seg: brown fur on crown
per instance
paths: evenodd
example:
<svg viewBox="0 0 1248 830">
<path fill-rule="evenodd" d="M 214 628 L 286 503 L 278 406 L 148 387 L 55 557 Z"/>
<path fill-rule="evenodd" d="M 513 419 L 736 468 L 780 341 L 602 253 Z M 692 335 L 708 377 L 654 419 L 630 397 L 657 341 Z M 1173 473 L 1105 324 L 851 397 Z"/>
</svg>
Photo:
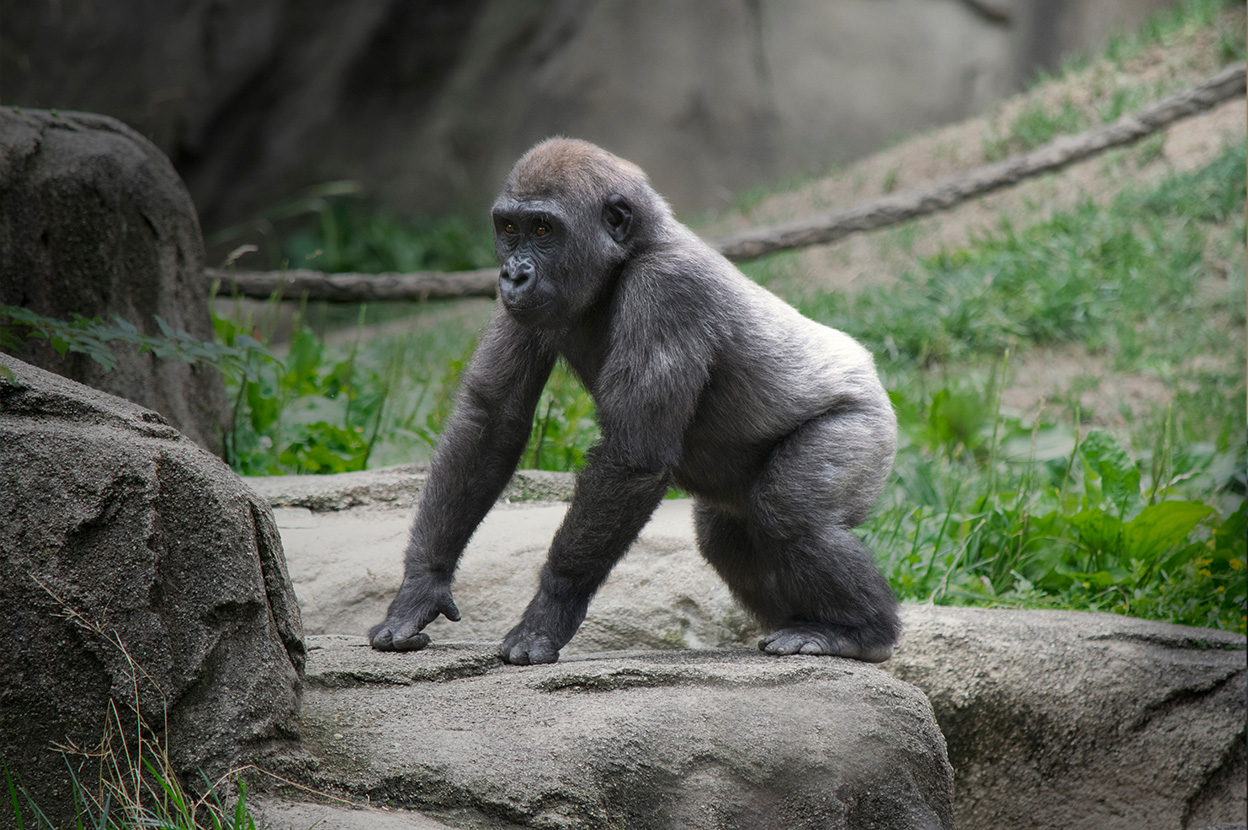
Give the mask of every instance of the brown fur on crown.
<svg viewBox="0 0 1248 830">
<path fill-rule="evenodd" d="M 545 198 L 555 194 L 606 194 L 613 191 L 650 187 L 645 174 L 638 166 L 586 141 L 556 137 L 542 141 L 533 147 L 516 163 L 504 186 L 504 192 L 517 199 Z"/>
</svg>

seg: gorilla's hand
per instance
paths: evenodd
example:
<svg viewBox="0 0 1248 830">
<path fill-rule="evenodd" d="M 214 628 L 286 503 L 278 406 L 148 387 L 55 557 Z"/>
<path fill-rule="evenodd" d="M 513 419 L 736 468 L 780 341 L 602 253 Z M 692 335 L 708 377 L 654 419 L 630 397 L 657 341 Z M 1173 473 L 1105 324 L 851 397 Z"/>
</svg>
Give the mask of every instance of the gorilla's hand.
<svg viewBox="0 0 1248 830">
<path fill-rule="evenodd" d="M 454 621 L 460 620 L 460 613 L 451 595 L 449 582 L 427 574 L 406 577 L 390 607 L 384 621 L 370 629 L 368 636 L 373 649 L 385 651 L 412 651 L 422 649 L 430 643 L 430 637 L 421 630 L 440 615 Z"/>
<path fill-rule="evenodd" d="M 562 643 L 557 643 L 547 635 L 531 629 L 523 622 L 511 630 L 505 637 L 499 649 L 500 656 L 505 662 L 516 665 L 524 665 L 557 662 Z"/>
</svg>

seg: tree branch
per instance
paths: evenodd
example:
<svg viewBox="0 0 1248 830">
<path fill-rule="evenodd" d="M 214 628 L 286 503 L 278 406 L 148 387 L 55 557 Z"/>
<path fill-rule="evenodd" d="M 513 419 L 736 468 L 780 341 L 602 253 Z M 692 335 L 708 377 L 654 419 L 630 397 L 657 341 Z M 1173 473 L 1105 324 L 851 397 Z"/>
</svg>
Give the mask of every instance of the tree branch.
<svg viewBox="0 0 1248 830">
<path fill-rule="evenodd" d="M 208 268 L 204 274 L 211 280 L 220 280 L 222 294 L 234 291 L 246 297 L 267 298 L 279 291 L 283 297 L 298 298 L 306 295 L 308 299 L 336 302 L 407 301 L 476 296 L 495 296 L 498 268 L 456 272 L 434 272 L 369 274 L 339 273 L 329 274 L 306 270 L 270 271 L 231 271 Z"/>
</svg>

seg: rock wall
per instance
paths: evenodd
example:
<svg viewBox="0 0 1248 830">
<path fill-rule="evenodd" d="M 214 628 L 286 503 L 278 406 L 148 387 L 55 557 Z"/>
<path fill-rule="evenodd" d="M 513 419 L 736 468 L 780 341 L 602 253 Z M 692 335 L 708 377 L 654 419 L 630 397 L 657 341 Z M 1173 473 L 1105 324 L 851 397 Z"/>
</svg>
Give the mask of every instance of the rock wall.
<svg viewBox="0 0 1248 830">
<path fill-rule="evenodd" d="M 1132 26 L 1170 0 L 796 0 L 787 3 L 552 0 L 520 4 L 497 0 L 428 4 L 396 0 L 330 0 L 312 5 L 291 0 L 192 0 L 153 4 L 135 0 L 68 0 L 18 5 L 5 13 L 5 48 L 0 53 L 0 101 L 28 106 L 86 109 L 108 113 L 137 127 L 175 160 L 210 232 L 278 203 L 312 185 L 346 179 L 361 181 L 368 195 L 403 211 L 439 215 L 486 200 L 519 153 L 538 140 L 558 132 L 592 140 L 642 165 L 679 208 L 722 206 L 737 191 L 854 158 L 899 135 L 978 112 L 1069 51 L 1096 45 L 1115 27 Z"/>
</svg>

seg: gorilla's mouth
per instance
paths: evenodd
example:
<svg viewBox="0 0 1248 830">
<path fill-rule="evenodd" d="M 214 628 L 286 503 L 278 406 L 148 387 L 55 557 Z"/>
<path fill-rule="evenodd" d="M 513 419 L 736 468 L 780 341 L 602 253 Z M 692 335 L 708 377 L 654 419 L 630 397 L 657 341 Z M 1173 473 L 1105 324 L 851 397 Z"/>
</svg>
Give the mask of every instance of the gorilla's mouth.
<svg viewBox="0 0 1248 830">
<path fill-rule="evenodd" d="M 510 315 L 519 322 L 521 322 L 538 317 L 551 305 L 552 300 L 547 300 L 541 303 L 533 304 L 509 303 L 504 300 L 504 306 Z"/>
</svg>

